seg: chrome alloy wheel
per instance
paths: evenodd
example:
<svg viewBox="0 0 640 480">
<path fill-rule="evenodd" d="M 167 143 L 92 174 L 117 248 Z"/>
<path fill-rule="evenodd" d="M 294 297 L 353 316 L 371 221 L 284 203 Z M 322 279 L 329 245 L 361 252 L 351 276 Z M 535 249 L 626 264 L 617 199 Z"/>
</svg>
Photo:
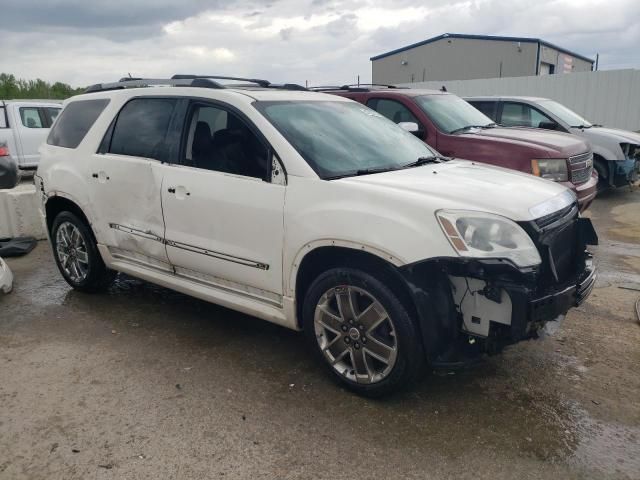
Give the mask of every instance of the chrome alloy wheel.
<svg viewBox="0 0 640 480">
<path fill-rule="evenodd" d="M 314 327 L 317 341 L 324 356 L 338 373 L 349 380 L 362 384 L 371 384 L 383 380 L 393 369 L 397 356 L 397 342 L 396 333 L 392 320 L 380 302 L 372 295 L 363 289 L 352 286 L 340 286 L 328 290 L 320 298 L 314 312 Z"/>
<path fill-rule="evenodd" d="M 89 261 L 86 243 L 78 228 L 73 224 L 69 222 L 63 222 L 58 228 L 56 234 L 56 251 L 59 262 L 66 275 L 75 283 L 80 283 L 87 278 L 89 267 Z"/>
</svg>

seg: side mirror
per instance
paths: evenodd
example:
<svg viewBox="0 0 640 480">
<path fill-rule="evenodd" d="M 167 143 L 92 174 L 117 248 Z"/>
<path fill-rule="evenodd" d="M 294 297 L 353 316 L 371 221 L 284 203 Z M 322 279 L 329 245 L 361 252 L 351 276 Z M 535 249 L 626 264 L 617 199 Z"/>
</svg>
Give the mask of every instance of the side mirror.
<svg viewBox="0 0 640 480">
<path fill-rule="evenodd" d="M 415 122 L 398 122 L 400 123 L 396 124 L 406 131 L 413 134 L 418 137 L 422 137 L 424 133 L 424 131 L 420 129 L 419 125 Z"/>
<path fill-rule="evenodd" d="M 541 122 L 538 124 L 538 128 L 546 129 L 551 130 L 557 130 L 558 128 L 558 124 L 554 122 Z"/>
<path fill-rule="evenodd" d="M 0 189 L 11 189 L 17 186 L 20 180 L 20 176 L 17 164 L 11 156 L 7 155 L 2 155 L 3 151 L 8 152 L 4 145 L 0 145 Z"/>
</svg>

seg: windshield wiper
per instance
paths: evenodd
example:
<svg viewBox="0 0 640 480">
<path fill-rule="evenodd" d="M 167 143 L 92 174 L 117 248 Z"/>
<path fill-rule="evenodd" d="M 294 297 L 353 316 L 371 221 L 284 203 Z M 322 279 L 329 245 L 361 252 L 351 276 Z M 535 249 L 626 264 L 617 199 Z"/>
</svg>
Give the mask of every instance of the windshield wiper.
<svg viewBox="0 0 640 480">
<path fill-rule="evenodd" d="M 420 157 L 414 162 L 405 165 L 401 168 L 410 168 L 432 163 L 442 163 L 451 160 L 451 158 L 438 155 L 429 155 L 431 156 Z"/>
<path fill-rule="evenodd" d="M 587 125 L 589 126 L 583 125 L 572 125 L 571 128 L 586 129 L 590 128 L 594 125 Z"/>
<path fill-rule="evenodd" d="M 398 166 L 394 166 L 392 167 L 382 167 L 370 168 L 358 169 L 355 173 L 356 176 L 366 175 L 386 172 L 395 170 L 399 168 Z"/>
<path fill-rule="evenodd" d="M 494 128 L 498 126 L 496 123 L 488 123 L 490 124 L 482 125 L 470 125 L 456 129 L 448 133 L 453 134 L 465 131 L 470 129 L 475 128 L 485 129 Z"/>
</svg>

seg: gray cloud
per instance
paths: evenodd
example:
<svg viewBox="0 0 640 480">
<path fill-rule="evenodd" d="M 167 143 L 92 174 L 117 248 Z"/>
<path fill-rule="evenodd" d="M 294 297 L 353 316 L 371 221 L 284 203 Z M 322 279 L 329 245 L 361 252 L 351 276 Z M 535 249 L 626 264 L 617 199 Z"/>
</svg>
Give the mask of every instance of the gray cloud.
<svg viewBox="0 0 640 480">
<path fill-rule="evenodd" d="M 381 0 L 187 0 L 180 2 L 165 0 L 116 0 L 101 3 L 76 0 L 55 0 L 46 3 L 33 0 L 4 0 L 0 25 L 0 69 L 27 78 L 35 77 L 81 85 L 119 78 L 129 72 L 136 76 L 164 76 L 179 72 L 234 74 L 266 77 L 272 80 L 315 84 L 353 82 L 359 74 L 364 82 L 370 79 L 371 67 L 369 57 L 446 32 L 539 37 L 588 56 L 600 53 L 600 65 L 604 68 L 640 67 L 640 53 L 636 50 L 640 40 L 640 3 L 636 0 L 592 0 L 588 6 L 574 0 L 431 0 L 427 1 L 399 0 L 392 2 Z"/>
</svg>

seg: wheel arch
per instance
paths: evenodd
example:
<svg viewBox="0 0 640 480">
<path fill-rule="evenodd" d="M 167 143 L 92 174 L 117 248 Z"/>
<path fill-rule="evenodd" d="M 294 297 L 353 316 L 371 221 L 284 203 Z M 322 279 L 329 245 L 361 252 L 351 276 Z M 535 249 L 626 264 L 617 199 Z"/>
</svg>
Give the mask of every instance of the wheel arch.
<svg viewBox="0 0 640 480">
<path fill-rule="evenodd" d="M 50 233 L 55 219 L 58 214 L 64 211 L 68 211 L 76 215 L 85 223 L 94 239 L 92 240 L 96 241 L 95 233 L 94 233 L 91 222 L 80 206 L 75 201 L 65 196 L 59 195 L 55 195 L 48 198 L 44 206 L 47 230 Z"/>
<path fill-rule="evenodd" d="M 369 248 L 337 241 L 335 242 L 323 242 L 314 246 L 308 245 L 298 256 L 294 264 L 292 273 L 290 277 L 290 290 L 295 297 L 296 311 L 296 324 L 298 328 L 302 328 L 302 308 L 305 295 L 315 278 L 326 271 L 336 267 L 357 268 L 386 282 L 388 287 L 399 297 L 410 311 L 410 315 L 417 320 L 417 310 L 408 284 L 398 269 L 400 260 L 392 255 Z"/>
</svg>

